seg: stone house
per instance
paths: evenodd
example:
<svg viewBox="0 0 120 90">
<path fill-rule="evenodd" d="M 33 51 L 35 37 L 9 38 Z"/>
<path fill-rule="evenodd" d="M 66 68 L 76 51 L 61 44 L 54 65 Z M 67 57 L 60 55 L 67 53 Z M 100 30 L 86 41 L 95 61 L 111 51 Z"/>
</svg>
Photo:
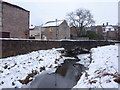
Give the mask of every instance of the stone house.
<svg viewBox="0 0 120 90">
<path fill-rule="evenodd" d="M 97 27 L 96 25 L 96 31 L 95 29 L 96 34 L 103 35 L 104 27 L 102 25 L 98 25 Z"/>
<path fill-rule="evenodd" d="M 117 40 L 118 38 L 118 26 L 116 25 L 108 25 L 108 22 L 105 26 L 104 24 L 102 25 L 93 26 L 96 28 L 94 29 L 90 29 L 95 32 L 96 32 L 96 34 L 102 35 L 106 41 L 106 39 L 110 40 L 108 39 L 113 40 Z"/>
<path fill-rule="evenodd" d="M 32 28 L 29 30 L 29 38 L 32 39 L 41 39 L 41 26 L 36 26 Z"/>
<path fill-rule="evenodd" d="M 0 1 L 0 38 L 25 38 L 23 39 L 29 38 L 29 11 L 26 10 L 21 7 L 18 6 L 13 4 L 7 3 L 9 2 Z"/>
<path fill-rule="evenodd" d="M 67 39 L 70 39 L 70 29 L 66 21 L 64 20 L 58 20 L 54 21 L 50 21 L 44 24 L 41 29 L 41 35 L 42 39 L 53 40 Z"/>
<path fill-rule="evenodd" d="M 109 25 L 105 27 L 103 31 L 104 39 L 113 40 L 117 40 L 118 38 L 118 26 L 116 29 L 115 26 Z"/>
</svg>

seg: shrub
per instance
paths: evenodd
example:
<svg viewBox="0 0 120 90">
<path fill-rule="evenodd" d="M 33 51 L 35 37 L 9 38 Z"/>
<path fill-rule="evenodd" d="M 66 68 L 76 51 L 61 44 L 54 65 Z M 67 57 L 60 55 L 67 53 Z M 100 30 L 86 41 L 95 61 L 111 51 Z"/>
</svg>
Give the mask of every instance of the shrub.
<svg viewBox="0 0 120 90">
<path fill-rule="evenodd" d="M 97 34 L 93 31 L 87 31 L 86 33 L 86 37 L 89 37 L 89 39 L 94 40 L 104 40 L 104 37 L 101 35 Z"/>
</svg>

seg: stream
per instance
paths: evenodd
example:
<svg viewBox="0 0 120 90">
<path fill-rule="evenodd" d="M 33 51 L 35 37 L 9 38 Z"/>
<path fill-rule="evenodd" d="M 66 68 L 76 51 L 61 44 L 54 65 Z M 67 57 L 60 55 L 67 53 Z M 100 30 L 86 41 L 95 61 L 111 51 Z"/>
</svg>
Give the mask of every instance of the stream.
<svg viewBox="0 0 120 90">
<path fill-rule="evenodd" d="M 55 73 L 47 74 L 38 75 L 31 83 L 29 87 L 30 88 L 68 88 L 70 89 L 77 84 L 78 80 L 79 80 L 81 75 L 82 75 L 82 73 L 85 69 L 85 67 L 84 66 L 80 64 L 76 64 L 77 60 L 70 59 L 66 59 L 68 60 L 65 60 L 63 64 L 59 67 L 57 69 Z"/>
</svg>

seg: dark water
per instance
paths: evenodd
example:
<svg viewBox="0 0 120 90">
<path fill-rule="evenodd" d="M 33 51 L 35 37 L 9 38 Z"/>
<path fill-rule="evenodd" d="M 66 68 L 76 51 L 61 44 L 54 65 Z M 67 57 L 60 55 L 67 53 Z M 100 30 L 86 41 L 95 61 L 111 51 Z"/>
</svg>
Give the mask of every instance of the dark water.
<svg viewBox="0 0 120 90">
<path fill-rule="evenodd" d="M 30 88 L 71 88 L 77 84 L 77 82 L 82 74 L 82 73 L 85 69 L 82 65 L 78 64 L 76 64 L 76 61 L 66 60 L 64 64 L 63 63 L 61 67 L 58 67 L 58 68 L 55 73 L 49 74 L 38 75 L 32 82 L 29 87 Z"/>
</svg>

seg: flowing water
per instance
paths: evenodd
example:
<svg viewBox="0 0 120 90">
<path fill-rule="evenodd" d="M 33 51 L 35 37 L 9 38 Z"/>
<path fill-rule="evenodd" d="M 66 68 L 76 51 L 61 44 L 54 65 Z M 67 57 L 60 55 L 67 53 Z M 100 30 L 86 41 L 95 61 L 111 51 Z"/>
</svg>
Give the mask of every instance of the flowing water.
<svg viewBox="0 0 120 90">
<path fill-rule="evenodd" d="M 55 73 L 50 74 L 46 74 L 38 75 L 32 82 L 29 87 L 30 88 L 71 88 L 77 84 L 77 82 L 82 74 L 82 73 L 85 69 L 83 65 L 80 64 L 76 64 L 77 61 L 75 60 L 65 60 L 65 62 L 61 65 L 63 66 L 58 67 L 58 68 Z"/>
</svg>

